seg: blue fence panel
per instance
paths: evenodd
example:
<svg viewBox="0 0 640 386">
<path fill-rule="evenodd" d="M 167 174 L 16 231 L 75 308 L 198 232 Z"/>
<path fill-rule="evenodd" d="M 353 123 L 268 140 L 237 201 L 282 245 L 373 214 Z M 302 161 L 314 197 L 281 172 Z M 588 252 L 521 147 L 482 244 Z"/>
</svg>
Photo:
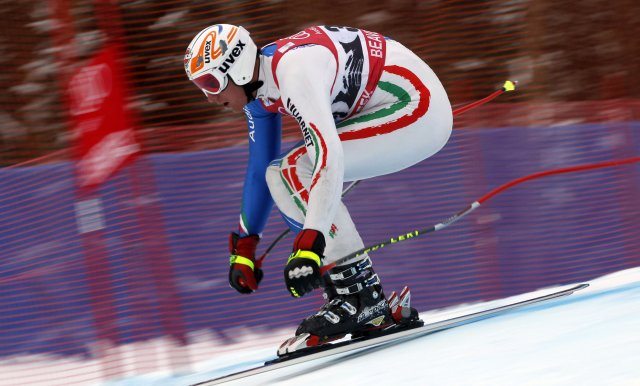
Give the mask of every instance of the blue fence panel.
<svg viewBox="0 0 640 386">
<path fill-rule="evenodd" d="M 237 225 L 247 153 L 246 145 L 212 151 L 151 155 L 121 171 L 99 191 L 106 225 L 101 238 L 107 253 L 110 279 L 105 299 L 114 301 L 116 315 L 114 338 L 120 344 L 176 333 L 167 321 L 167 296 L 175 286 L 179 302 L 175 306 L 186 332 L 210 330 L 223 340 L 233 341 L 235 328 L 242 326 L 264 330 L 293 326 L 323 303 L 319 293 L 299 300 L 290 297 L 282 284 L 282 269 L 293 240 L 284 240 L 267 258 L 260 290 L 251 296 L 239 295 L 227 285 L 228 263 L 227 236 Z M 422 310 L 511 295 L 550 285 L 581 281 L 640 264 L 639 224 L 640 166 L 635 165 L 537 179 L 503 192 L 451 228 L 371 254 L 387 293 L 408 284 L 412 288 L 414 305 Z M 100 306 L 90 295 L 82 238 L 77 228 L 74 206 L 77 201 L 70 163 L 0 170 L 0 207 L 3 215 L 0 224 L 0 307 L 7 312 L 0 313 L 0 357 L 26 353 L 89 354 L 89 347 L 96 339 L 95 309 Z M 367 245 L 413 230 L 428 227 L 449 217 L 497 186 L 524 175 L 550 169 L 640 155 L 640 122 L 553 127 L 457 130 L 446 147 L 432 158 L 401 172 L 363 182 L 344 199 Z M 273 209 L 259 252 L 285 228 L 278 212 Z M 167 256 L 173 283 L 162 283 L 153 265 L 163 261 L 162 254 Z"/>
</svg>

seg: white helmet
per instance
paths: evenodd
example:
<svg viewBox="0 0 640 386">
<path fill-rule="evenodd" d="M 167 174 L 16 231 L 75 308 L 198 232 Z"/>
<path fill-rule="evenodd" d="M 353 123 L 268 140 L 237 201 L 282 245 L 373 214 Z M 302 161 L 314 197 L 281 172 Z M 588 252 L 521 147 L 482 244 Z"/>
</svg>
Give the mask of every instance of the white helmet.
<svg viewBox="0 0 640 386">
<path fill-rule="evenodd" d="M 223 91 L 228 83 L 228 75 L 236 84 L 241 86 L 250 82 L 253 76 L 257 53 L 257 47 L 250 37 L 248 32 L 243 27 L 224 24 L 218 24 L 206 28 L 196 35 L 189 45 L 184 58 L 185 70 L 190 80 L 194 82 L 205 94 L 217 94 Z"/>
</svg>

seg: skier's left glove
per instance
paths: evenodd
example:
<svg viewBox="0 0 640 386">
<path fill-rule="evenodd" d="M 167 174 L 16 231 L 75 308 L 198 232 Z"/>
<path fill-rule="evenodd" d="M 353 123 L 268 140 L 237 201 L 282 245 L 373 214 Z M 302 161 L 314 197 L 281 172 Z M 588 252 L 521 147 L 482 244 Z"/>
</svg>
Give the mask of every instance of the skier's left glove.
<svg viewBox="0 0 640 386">
<path fill-rule="evenodd" d="M 325 247 L 325 241 L 324 236 L 321 232 L 311 229 L 303 229 L 297 236 L 294 242 L 293 250 L 288 260 L 284 270 L 284 278 L 287 289 L 293 297 L 300 297 L 321 285 L 321 273 L 320 268 L 322 264 L 322 260 Z"/>
<path fill-rule="evenodd" d="M 237 233 L 232 232 L 229 237 L 230 264 L 229 277 L 230 286 L 239 292 L 245 294 L 252 293 L 258 289 L 258 285 L 263 277 L 263 273 L 259 266 L 257 266 L 255 259 L 255 252 L 260 239 L 258 235 L 249 235 L 241 238 Z"/>
</svg>

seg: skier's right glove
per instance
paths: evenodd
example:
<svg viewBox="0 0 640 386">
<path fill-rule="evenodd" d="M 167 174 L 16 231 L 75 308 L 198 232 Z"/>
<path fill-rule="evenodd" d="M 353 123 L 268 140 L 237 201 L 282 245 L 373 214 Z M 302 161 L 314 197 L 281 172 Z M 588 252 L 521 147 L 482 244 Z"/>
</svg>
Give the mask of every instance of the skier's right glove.
<svg viewBox="0 0 640 386">
<path fill-rule="evenodd" d="M 231 287 L 244 294 L 252 293 L 258 289 L 258 285 L 262 279 L 263 273 L 260 267 L 256 266 L 255 257 L 255 252 L 260 239 L 258 235 L 249 235 L 241 238 L 237 233 L 232 232 L 229 237 L 229 250 L 231 254 L 230 259 L 229 282 Z"/>
</svg>

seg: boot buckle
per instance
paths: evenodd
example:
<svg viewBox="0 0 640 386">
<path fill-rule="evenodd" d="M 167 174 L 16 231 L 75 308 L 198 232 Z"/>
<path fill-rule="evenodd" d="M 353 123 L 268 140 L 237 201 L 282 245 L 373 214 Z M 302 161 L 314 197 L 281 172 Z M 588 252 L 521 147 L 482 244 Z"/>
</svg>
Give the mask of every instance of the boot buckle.
<svg viewBox="0 0 640 386">
<path fill-rule="evenodd" d="M 324 311 L 322 314 L 326 320 L 333 324 L 336 324 L 340 322 L 340 317 L 330 311 Z"/>
<path fill-rule="evenodd" d="M 344 302 L 339 306 L 343 309 L 350 315 L 354 315 L 357 313 L 357 309 L 351 304 L 348 302 Z"/>
</svg>

